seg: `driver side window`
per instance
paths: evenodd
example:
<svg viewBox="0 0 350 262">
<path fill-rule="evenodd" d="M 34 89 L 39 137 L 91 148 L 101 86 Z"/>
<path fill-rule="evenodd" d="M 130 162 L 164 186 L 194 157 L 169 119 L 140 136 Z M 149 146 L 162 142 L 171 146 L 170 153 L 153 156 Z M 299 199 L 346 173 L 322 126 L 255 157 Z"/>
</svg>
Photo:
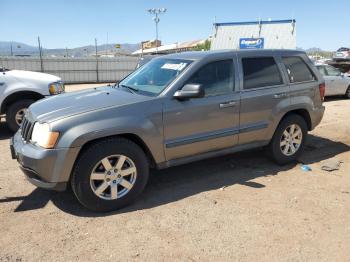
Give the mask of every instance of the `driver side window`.
<svg viewBox="0 0 350 262">
<path fill-rule="evenodd" d="M 215 96 L 229 93 L 233 92 L 234 88 L 234 81 L 233 60 L 221 60 L 223 61 L 218 61 L 210 63 L 204 66 L 195 73 L 187 82 L 187 84 L 200 84 L 204 87 L 206 96 Z"/>
<path fill-rule="evenodd" d="M 327 75 L 332 76 L 340 76 L 341 74 L 341 72 L 337 69 L 331 66 L 326 66 L 327 74 Z"/>
</svg>

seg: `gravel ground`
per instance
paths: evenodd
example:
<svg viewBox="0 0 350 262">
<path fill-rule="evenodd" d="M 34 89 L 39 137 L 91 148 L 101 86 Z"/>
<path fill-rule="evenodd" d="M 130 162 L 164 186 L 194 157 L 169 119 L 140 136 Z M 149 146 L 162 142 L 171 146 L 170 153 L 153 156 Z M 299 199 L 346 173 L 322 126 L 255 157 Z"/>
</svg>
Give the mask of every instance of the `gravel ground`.
<svg viewBox="0 0 350 262">
<path fill-rule="evenodd" d="M 80 206 L 70 192 L 59 193 L 38 189 L 27 182 L 15 161 L 11 159 L 8 145 L 10 134 L 4 122 L 0 124 L 0 261 L 86 261 L 90 260 L 117 261 L 230 261 L 349 261 L 350 233 L 350 120 L 350 100 L 333 99 L 326 102 L 326 114 L 320 126 L 310 134 L 306 151 L 300 160 L 313 168 L 310 172 L 302 171 L 299 163 L 281 167 L 266 159 L 262 150 L 255 150 L 194 163 L 161 171 L 152 171 L 151 178 L 145 192 L 139 201 L 129 207 L 114 213 L 102 214 L 91 213 Z M 322 164 L 331 159 L 342 160 L 340 170 L 331 172 L 321 170 Z M 67 86 L 67 91 L 83 87 Z"/>
</svg>

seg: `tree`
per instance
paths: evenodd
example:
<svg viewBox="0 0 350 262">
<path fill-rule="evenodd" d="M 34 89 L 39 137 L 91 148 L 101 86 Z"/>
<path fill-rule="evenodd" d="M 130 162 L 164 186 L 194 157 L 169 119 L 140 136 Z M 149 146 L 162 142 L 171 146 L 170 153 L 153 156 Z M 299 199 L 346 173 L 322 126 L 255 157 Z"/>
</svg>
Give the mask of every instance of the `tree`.
<svg viewBox="0 0 350 262">
<path fill-rule="evenodd" d="M 211 45 L 211 41 L 207 39 L 207 40 L 204 41 L 206 42 L 197 45 L 194 49 L 194 50 L 199 51 L 206 51 L 210 50 Z"/>
</svg>

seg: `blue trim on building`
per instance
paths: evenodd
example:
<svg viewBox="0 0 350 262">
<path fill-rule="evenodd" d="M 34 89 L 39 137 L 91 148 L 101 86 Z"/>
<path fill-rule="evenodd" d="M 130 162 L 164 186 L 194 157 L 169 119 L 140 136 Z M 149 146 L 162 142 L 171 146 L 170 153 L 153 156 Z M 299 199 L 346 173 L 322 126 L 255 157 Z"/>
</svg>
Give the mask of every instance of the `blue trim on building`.
<svg viewBox="0 0 350 262">
<path fill-rule="evenodd" d="M 272 24 L 289 23 L 294 23 L 297 21 L 294 19 L 291 19 L 287 20 L 273 20 L 269 21 L 267 20 L 257 21 L 239 22 L 234 22 L 218 23 L 214 23 L 214 26 L 224 26 L 241 25 L 258 25 L 259 23 L 262 24 Z"/>
</svg>

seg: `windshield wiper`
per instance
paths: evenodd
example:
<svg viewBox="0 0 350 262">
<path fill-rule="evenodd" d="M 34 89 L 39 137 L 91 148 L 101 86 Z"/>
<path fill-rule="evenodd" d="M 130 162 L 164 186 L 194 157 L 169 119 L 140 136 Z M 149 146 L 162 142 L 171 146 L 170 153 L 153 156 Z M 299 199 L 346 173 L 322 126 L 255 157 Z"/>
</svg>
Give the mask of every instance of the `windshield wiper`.
<svg viewBox="0 0 350 262">
<path fill-rule="evenodd" d="M 118 88 L 120 86 L 127 89 L 132 91 L 134 93 L 139 91 L 139 89 L 131 87 L 132 86 L 122 85 L 123 84 L 119 85 L 118 83 Z"/>
</svg>

